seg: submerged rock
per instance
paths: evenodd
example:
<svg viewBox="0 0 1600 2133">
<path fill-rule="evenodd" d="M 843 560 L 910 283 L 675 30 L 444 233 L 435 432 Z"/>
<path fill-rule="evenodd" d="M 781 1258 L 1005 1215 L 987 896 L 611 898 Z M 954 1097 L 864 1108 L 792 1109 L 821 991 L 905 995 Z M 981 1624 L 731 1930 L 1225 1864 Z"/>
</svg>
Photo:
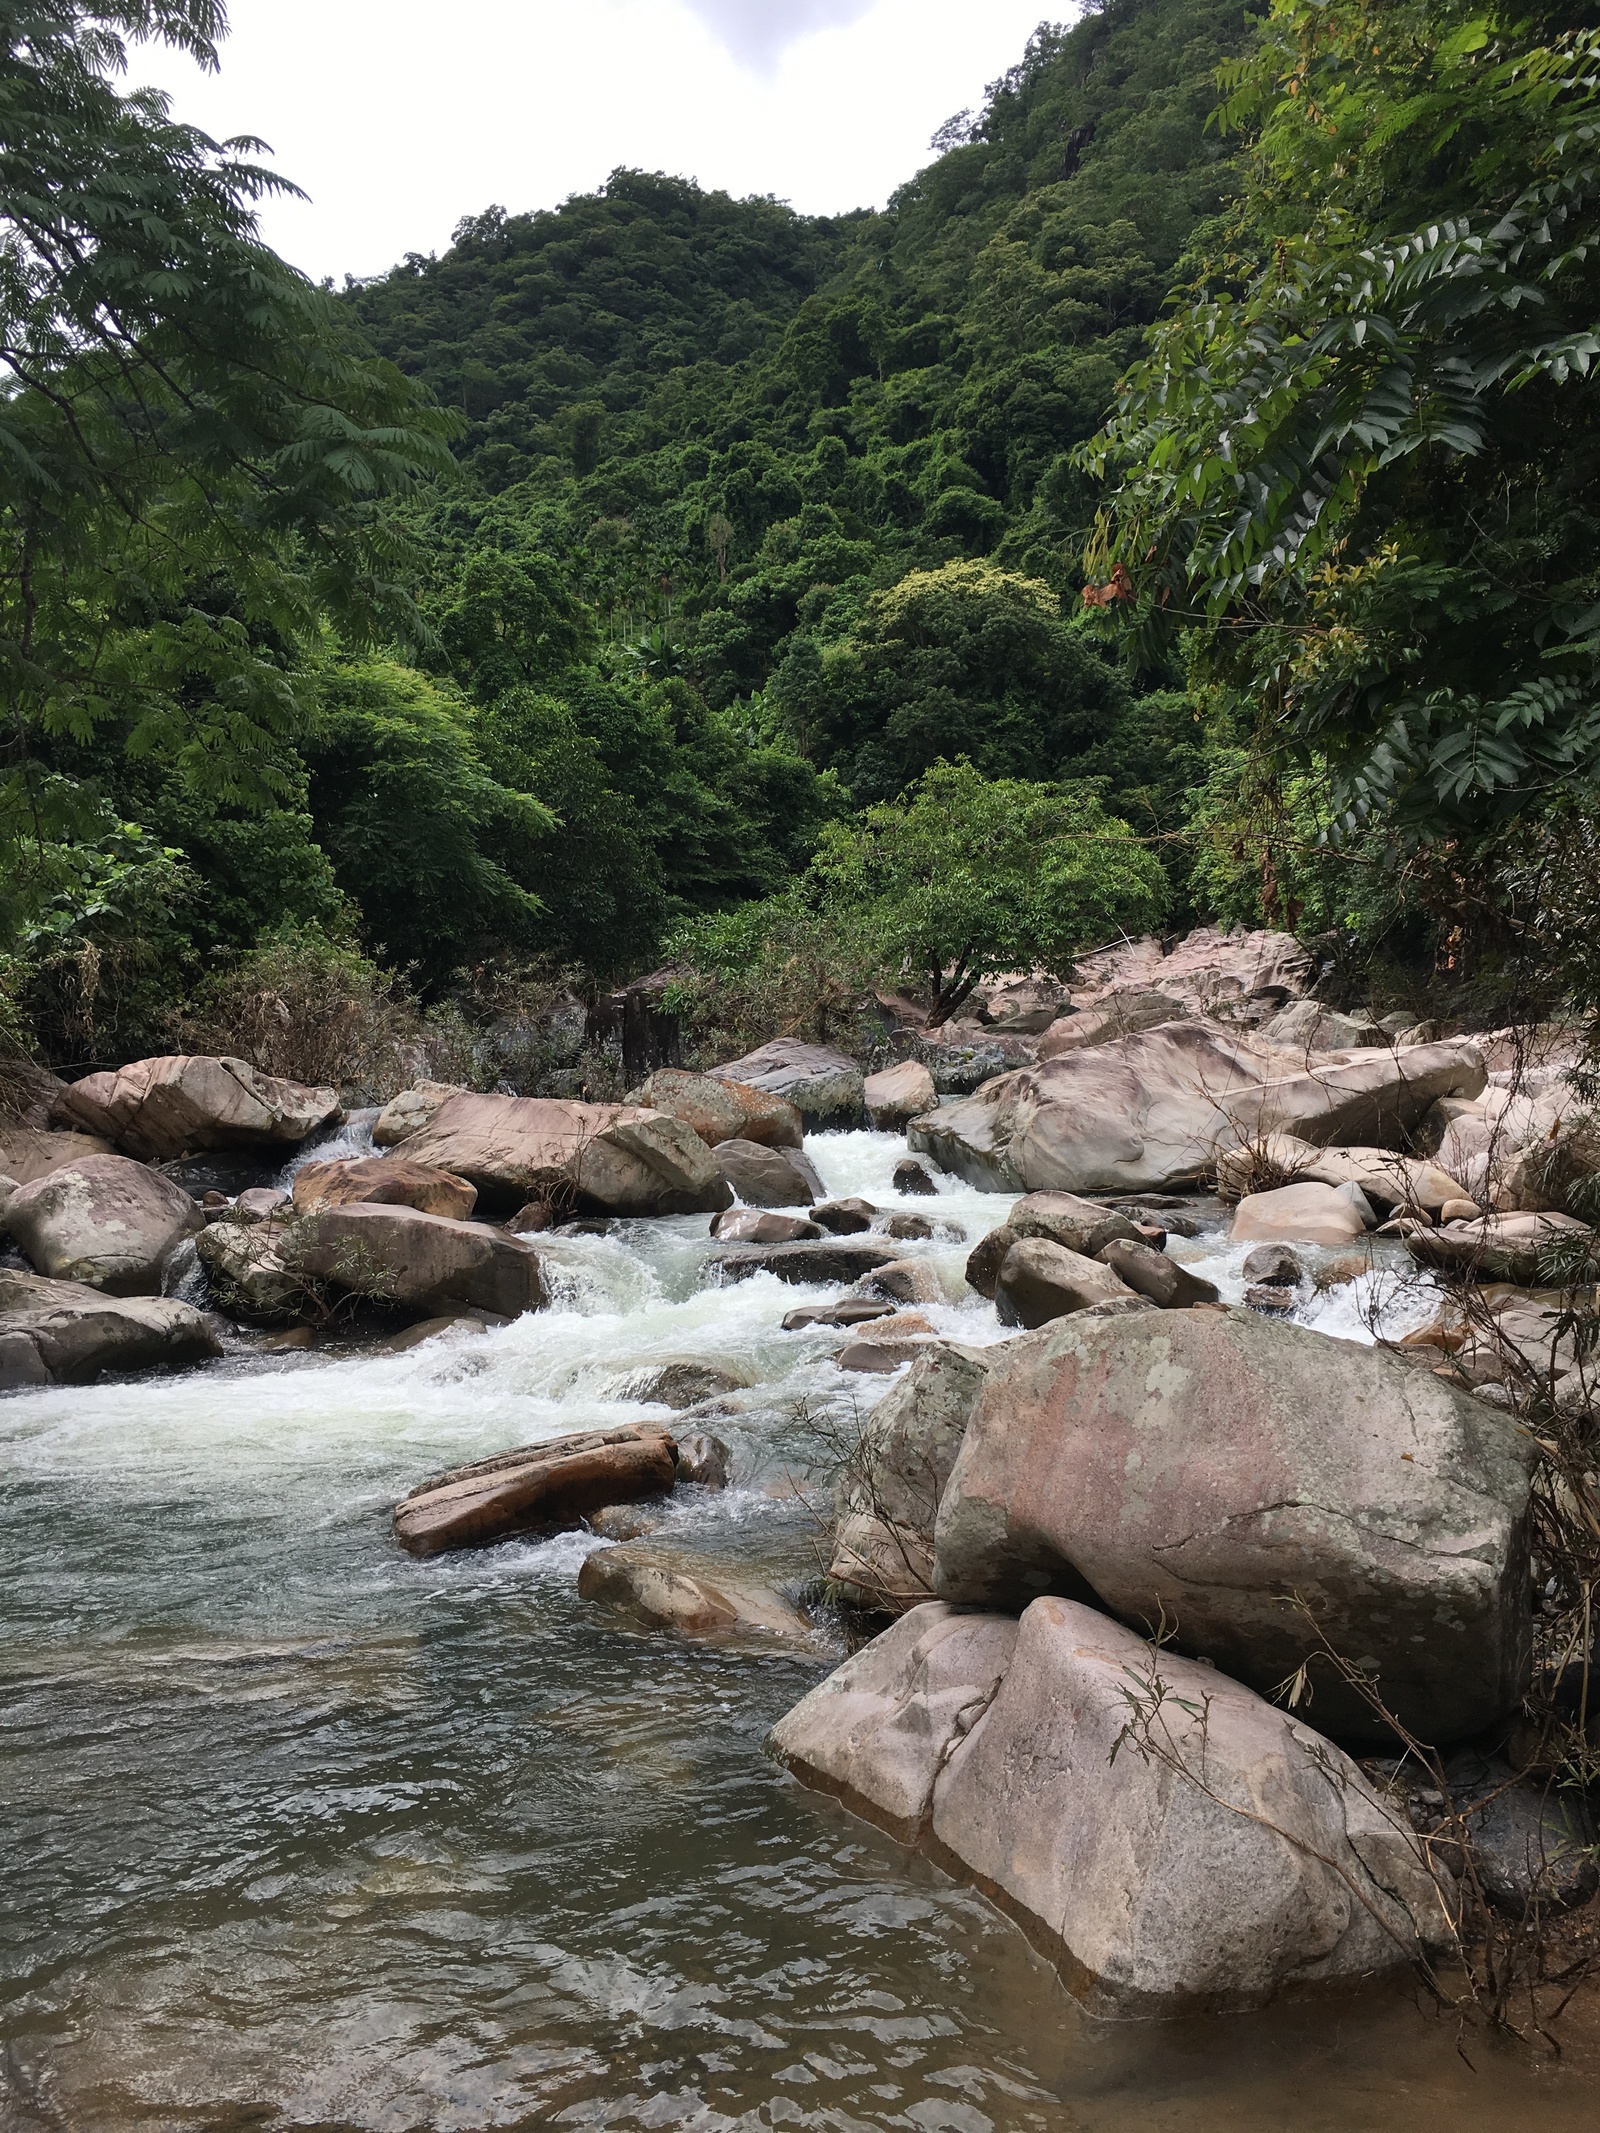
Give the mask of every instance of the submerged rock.
<svg viewBox="0 0 1600 2133">
<path fill-rule="evenodd" d="M 752 1207 L 734 1207 L 716 1216 L 711 1223 L 711 1236 L 730 1243 L 771 1244 L 819 1240 L 824 1233 L 820 1225 L 813 1220 Z"/>
<path fill-rule="evenodd" d="M 691 1357 L 664 1357 L 613 1380 L 604 1390 L 602 1397 L 666 1406 L 675 1410 L 687 1410 L 708 1399 L 747 1388 L 755 1381 L 749 1372 Z"/>
<path fill-rule="evenodd" d="M 693 1431 L 678 1437 L 676 1449 L 676 1474 L 680 1484 L 720 1490 L 728 1486 L 732 1463 L 732 1452 L 724 1441 L 708 1431 Z"/>
<path fill-rule="evenodd" d="M 168 1179 L 137 1161 L 112 1154 L 97 1154 L 75 1160 L 18 1189 L 7 1202 L 6 1221 L 12 1235 L 41 1274 L 121 1295 L 158 1293 L 167 1266 L 180 1245 L 202 1227 L 204 1219 L 196 1202 Z"/>
<path fill-rule="evenodd" d="M 631 1544 L 597 1551 L 586 1558 L 578 1575 L 579 1597 L 606 1606 L 640 1626 L 692 1636 L 752 1635 L 810 1642 L 813 1633 L 803 1615 L 772 1588 L 728 1576 L 680 1552 Z"/>
<path fill-rule="evenodd" d="M 838 1240 L 772 1245 L 734 1245 L 710 1253 L 705 1263 L 709 1276 L 731 1282 L 760 1273 L 770 1273 L 790 1283 L 819 1284 L 849 1283 L 896 1260 L 896 1248 L 864 1239 Z"/>
<path fill-rule="evenodd" d="M 239 1058 L 178 1055 L 144 1059 L 115 1071 L 93 1074 L 69 1087 L 62 1103 L 85 1129 L 110 1139 L 135 1157 L 148 1161 L 179 1156 L 191 1150 L 300 1143 L 339 1113 L 337 1092 L 263 1074 Z"/>
<path fill-rule="evenodd" d="M 812 1210 L 812 1219 L 831 1234 L 840 1235 L 858 1234 L 869 1230 L 879 1211 L 873 1204 L 859 1197 L 850 1197 L 815 1205 Z"/>
<path fill-rule="evenodd" d="M 452 1470 L 420 1485 L 394 1508 L 393 1526 L 396 1539 L 407 1552 L 421 1556 L 492 1544 L 514 1536 L 575 1525 L 603 1506 L 669 1493 L 676 1481 L 676 1441 L 661 1428 L 638 1424 L 607 1431 L 580 1432 Z"/>
<path fill-rule="evenodd" d="M 1311 1661 L 1319 1722 L 1338 1738 L 1382 1740 L 1385 1730 L 1365 1699 L 1319 1658 L 1319 1637 L 1373 1676 L 1385 1705 L 1422 1740 L 1458 1740 L 1498 1721 L 1524 1693 L 1529 1666 L 1528 1525 L 1530 1445 L 1506 1417 L 1394 1355 L 1244 1312 L 1205 1307 L 1105 1319 L 1074 1315 L 1000 1349 L 976 1402 L 938 1514 L 934 1589 L 952 1602 L 1020 1607 L 1042 1589 L 1090 1591 L 1126 1622 L 1174 1624 L 1177 1644 L 1268 1694 Z"/>
<path fill-rule="evenodd" d="M 85 1384 L 102 1373 L 188 1365 L 222 1353 L 216 1333 L 199 1310 L 172 1298 L 111 1296 L 85 1285 L 0 1267 L 0 1392 L 45 1384 Z"/>
</svg>

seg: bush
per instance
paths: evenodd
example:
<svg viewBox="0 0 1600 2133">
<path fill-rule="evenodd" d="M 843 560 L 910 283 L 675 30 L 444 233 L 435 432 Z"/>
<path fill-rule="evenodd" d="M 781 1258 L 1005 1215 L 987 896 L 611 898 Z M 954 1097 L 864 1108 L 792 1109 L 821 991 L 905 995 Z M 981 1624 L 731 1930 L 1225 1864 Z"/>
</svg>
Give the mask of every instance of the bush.
<svg viewBox="0 0 1600 2133">
<path fill-rule="evenodd" d="M 244 1058 L 261 1071 L 317 1086 L 333 1086 L 353 1100 L 381 1101 L 420 1076 L 423 1024 L 416 1008 L 395 979 L 352 948 L 313 929 L 289 929 L 268 938 L 209 981 L 195 996 L 180 1023 L 180 1040 L 186 1050 Z"/>
</svg>

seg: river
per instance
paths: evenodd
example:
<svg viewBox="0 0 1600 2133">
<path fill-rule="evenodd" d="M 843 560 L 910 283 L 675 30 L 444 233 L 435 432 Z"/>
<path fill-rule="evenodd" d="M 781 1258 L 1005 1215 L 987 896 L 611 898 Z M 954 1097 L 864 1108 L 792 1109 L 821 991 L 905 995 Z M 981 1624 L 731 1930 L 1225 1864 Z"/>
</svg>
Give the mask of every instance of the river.
<svg viewBox="0 0 1600 2133">
<path fill-rule="evenodd" d="M 1015 1928 L 969 1891 L 778 1772 L 760 1752 L 765 1730 L 840 1654 L 826 1629 L 813 1652 L 694 1644 L 626 1632 L 576 1598 L 587 1534 L 416 1563 L 391 1543 L 391 1502 L 429 1472 L 515 1444 L 650 1412 L 616 1399 L 616 1380 L 664 1352 L 728 1361 L 758 1380 L 722 1432 L 736 1449 L 736 1487 L 681 1497 L 669 1516 L 674 1539 L 793 1585 L 816 1573 L 821 1439 L 886 1387 L 836 1370 L 829 1335 L 780 1332 L 783 1312 L 822 1295 L 759 1279 L 703 1288 L 704 1217 L 551 1242 L 556 1305 L 495 1333 L 452 1336 L 408 1353 L 262 1353 L 259 1341 L 186 1376 L 21 1394 L 0 1401 L 0 1808 L 5 1826 L 0 2111 L 6 2133 L 209 2129 L 462 2133 L 500 2127 L 942 2129 L 1346 2133 L 1448 2122 L 1454 2133 L 1593 2132 L 1600 2034 L 1582 2017 L 1558 2066 L 1456 2032 L 1394 1985 L 1248 2017 L 1158 2028 L 1086 2022 Z M 903 1140 L 857 1132 L 807 1144 L 831 1191 L 922 1211 L 977 1238 L 1008 1204 L 944 1179 L 938 1201 L 897 1200 L 888 1182 Z M 1307 1314 L 1327 1332 L 1363 1339 L 1371 1282 L 1318 1299 Z M 970 1294 L 931 1315 L 965 1340 L 998 1338 L 993 1309 Z M 1241 1254 L 1203 1237 L 1175 1248 L 1237 1297 Z M 967 1245 L 951 1236 L 906 1248 L 935 1258 L 956 1296 Z M 1402 1296 L 1389 1330 L 1426 1313 L 1427 1297 Z"/>
</svg>

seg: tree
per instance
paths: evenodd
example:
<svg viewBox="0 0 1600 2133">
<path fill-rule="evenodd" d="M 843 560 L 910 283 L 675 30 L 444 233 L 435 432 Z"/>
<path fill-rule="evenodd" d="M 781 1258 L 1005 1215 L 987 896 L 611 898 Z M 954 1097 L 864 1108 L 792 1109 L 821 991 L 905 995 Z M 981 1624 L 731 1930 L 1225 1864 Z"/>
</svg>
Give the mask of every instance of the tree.
<svg viewBox="0 0 1600 2133">
<path fill-rule="evenodd" d="M 818 894 L 857 936 L 873 943 L 882 969 L 927 979 L 931 1028 L 945 1023 L 986 974 L 1064 965 L 1073 954 L 1125 928 L 1148 928 L 1163 908 L 1167 886 L 1159 863 L 1120 821 L 1106 815 L 1093 787 L 986 780 L 969 762 L 936 764 L 901 800 L 869 808 L 859 825 L 833 824 L 826 833 L 810 873 Z"/>
</svg>

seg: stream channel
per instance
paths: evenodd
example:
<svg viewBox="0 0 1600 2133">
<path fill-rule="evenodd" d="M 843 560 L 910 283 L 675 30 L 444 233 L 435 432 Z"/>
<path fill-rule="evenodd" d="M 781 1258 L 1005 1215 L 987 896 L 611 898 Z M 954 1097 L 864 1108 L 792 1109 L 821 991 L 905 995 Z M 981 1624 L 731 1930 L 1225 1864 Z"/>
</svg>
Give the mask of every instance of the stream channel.
<svg viewBox="0 0 1600 2133">
<path fill-rule="evenodd" d="M 1018 1931 L 981 1898 L 778 1771 L 761 1753 L 765 1731 L 844 1652 L 826 1623 L 811 1651 L 631 1634 L 576 1597 L 588 1533 L 417 1562 L 391 1542 L 392 1502 L 430 1472 L 541 1438 L 652 1413 L 608 1392 L 628 1370 L 668 1353 L 739 1364 L 759 1381 L 715 1427 L 735 1448 L 735 1487 L 679 1496 L 663 1536 L 793 1589 L 815 1575 L 825 1483 L 818 1429 L 879 1399 L 891 1381 L 839 1372 L 831 1334 L 780 1331 L 783 1313 L 831 1294 L 759 1277 L 725 1289 L 701 1285 L 708 1223 L 697 1216 L 548 1241 L 556 1304 L 497 1332 L 450 1335 L 407 1353 L 264 1353 L 259 1338 L 185 1376 L 18 1394 L 0 1402 L 0 1812 L 6 1837 L 0 1931 L 0 2124 L 10 2133 L 303 2128 L 446 2133 L 501 2127 L 1047 2129 L 1377 2133 L 1404 2124 L 1470 2133 L 1591 2133 L 1600 2122 L 1600 2023 L 1574 2016 L 1559 2063 L 1458 2033 L 1399 1983 L 1201 2024 L 1109 2025 L 1086 2021 Z M 942 1178 L 939 1200 L 900 1200 L 888 1185 L 903 1139 L 857 1132 L 807 1142 L 830 1191 L 926 1213 L 978 1239 L 1010 1202 Z M 1301 1315 L 1335 1336 L 1362 1339 L 1373 1276 L 1315 1299 Z M 1202 1236 L 1174 1248 L 1236 1300 L 1242 1251 Z M 994 1310 L 970 1292 L 929 1315 L 962 1340 L 998 1339 Z M 968 1244 L 940 1238 L 905 1249 L 933 1256 L 955 1298 Z M 1416 1294 L 1398 1299 L 1390 1332 L 1429 1314 Z"/>
</svg>

